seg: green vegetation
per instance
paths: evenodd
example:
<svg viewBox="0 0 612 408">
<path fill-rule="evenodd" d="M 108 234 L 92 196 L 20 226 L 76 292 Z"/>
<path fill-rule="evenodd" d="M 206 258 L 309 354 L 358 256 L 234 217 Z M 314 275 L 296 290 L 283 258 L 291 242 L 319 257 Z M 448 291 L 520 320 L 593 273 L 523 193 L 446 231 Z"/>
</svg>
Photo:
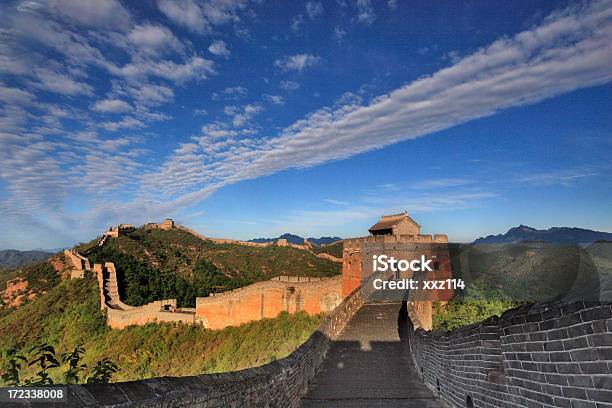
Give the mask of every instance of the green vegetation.
<svg viewBox="0 0 612 408">
<path fill-rule="evenodd" d="M 452 269 L 456 277 L 467 276 L 468 287 L 464 293 L 458 293 L 455 298 L 446 305 L 435 304 L 433 321 L 435 329 L 450 330 L 483 320 L 493 315 L 499 315 L 506 310 L 529 302 L 546 301 L 578 290 L 583 298 L 599 294 L 599 270 L 605 270 L 599 262 L 600 258 L 589 256 L 590 247 L 588 252 L 578 246 L 569 244 L 557 245 L 537 243 L 516 244 L 462 245 L 449 245 L 453 261 Z"/>
<path fill-rule="evenodd" d="M 223 292 L 281 275 L 322 277 L 337 275 L 340 271 L 340 264 L 318 258 L 310 252 L 290 247 L 255 247 L 233 244 L 217 244 L 199 238 L 185 231 L 180 230 L 138 229 L 126 235 L 111 239 L 101 248 L 95 250 L 88 256 L 94 263 L 114 262 L 117 270 L 122 299 L 125 303 L 135 306 L 143 305 L 151 301 L 167 298 L 176 298 L 180 307 L 195 307 L 195 297 L 208 295 L 212 292 Z"/>
<path fill-rule="evenodd" d="M 23 277 L 28 281 L 28 288 L 35 292 L 47 291 L 55 286 L 59 283 L 60 279 L 57 273 L 49 262 L 44 261 L 44 262 L 32 264 L 24 267 L 19 275 Z"/>
<path fill-rule="evenodd" d="M 499 288 L 493 287 L 484 278 L 480 278 L 473 283 L 468 285 L 464 292 L 460 291 L 456 292 L 455 296 L 452 300 L 445 304 L 438 302 L 434 302 L 433 307 L 433 330 L 451 331 L 460 327 L 476 323 L 484 320 L 492 316 L 501 316 L 502 313 L 511 308 L 516 307 L 524 303 L 513 300 L 502 292 Z"/>
<path fill-rule="evenodd" d="M 449 331 L 468 325 L 479 322 L 495 315 L 499 316 L 505 311 L 518 305 L 514 302 L 499 300 L 494 300 L 472 299 L 468 298 L 466 299 L 453 300 L 444 305 L 439 302 L 434 302 L 433 319 L 433 328 L 436 330 Z"/>
<path fill-rule="evenodd" d="M 19 354 L 14 349 L 3 353 L 8 363 L 0 377 L 5 385 L 12 386 L 25 385 L 30 386 L 54 384 L 48 370 L 59 371 L 62 365 L 56 356 L 55 347 L 45 344 L 41 344 L 34 347 L 29 351 L 32 355 L 30 361 L 25 357 Z M 61 361 L 67 366 L 62 376 L 63 384 L 74 384 L 82 382 L 93 383 L 108 383 L 112 377 L 119 369 L 113 362 L 106 358 L 95 364 L 88 377 L 85 373 L 87 366 L 81 362 L 85 350 L 82 346 L 78 346 L 71 352 L 61 354 Z M 26 367 L 34 367 L 39 371 L 33 376 L 22 381 L 21 372 L 28 363 Z"/>
<path fill-rule="evenodd" d="M 143 326 L 132 326 L 121 330 L 111 329 L 106 326 L 104 314 L 100 311 L 97 283 L 90 275 L 84 279 L 64 281 L 39 298 L 0 318 L 0 370 L 6 374 L 11 368 L 11 360 L 7 351 L 12 350 L 15 355 L 28 355 L 32 348 L 42 344 L 52 345 L 57 354 L 68 356 L 81 346 L 85 351 L 77 363 L 71 365 L 70 357 L 61 360 L 59 368 L 48 370 L 49 379 L 56 383 L 66 382 L 65 372 L 72 367 L 78 372 L 79 381 L 85 381 L 84 372 L 77 370 L 83 364 L 102 375 L 109 367 L 105 360 L 114 362 L 120 370 L 112 376 L 112 381 L 124 381 L 166 375 L 188 375 L 236 370 L 263 364 L 287 355 L 308 338 L 320 321 L 320 316 L 309 316 L 302 313 L 291 315 L 284 313 L 274 319 L 267 319 L 217 331 L 211 331 L 198 325 L 168 324 L 150 324 Z M 21 363 L 21 378 L 35 377 L 40 368 Z"/>
<path fill-rule="evenodd" d="M 0 270 L 0 288 L 5 289 L 8 281 L 17 277 L 21 277 L 27 280 L 29 289 L 35 292 L 47 291 L 58 284 L 60 279 L 58 275 L 50 263 L 46 261 L 36 262 L 20 268 L 12 270 Z"/>
</svg>

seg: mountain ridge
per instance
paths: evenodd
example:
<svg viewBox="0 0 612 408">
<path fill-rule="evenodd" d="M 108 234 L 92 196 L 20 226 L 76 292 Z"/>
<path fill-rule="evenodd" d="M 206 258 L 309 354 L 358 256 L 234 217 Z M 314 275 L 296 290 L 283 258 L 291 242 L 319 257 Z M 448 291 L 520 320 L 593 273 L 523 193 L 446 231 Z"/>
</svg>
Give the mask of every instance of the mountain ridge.
<svg viewBox="0 0 612 408">
<path fill-rule="evenodd" d="M 521 224 L 521 225 L 511 228 L 504 234 L 490 235 L 476 239 L 472 244 L 487 244 L 518 243 L 528 241 L 540 241 L 554 243 L 591 243 L 600 240 L 612 241 L 612 233 L 591 230 L 582 228 L 572 227 L 552 227 L 545 230 L 541 230 Z"/>
<path fill-rule="evenodd" d="M 36 250 L 23 251 L 12 249 L 8 249 L 4 250 L 0 250 L 0 267 L 10 268 L 14 268 L 26 265 L 35 262 L 49 259 L 54 253 Z"/>
<path fill-rule="evenodd" d="M 274 242 L 280 239 L 286 239 L 288 243 L 297 244 L 304 244 L 304 238 L 298 235 L 293 234 L 289 233 L 285 233 L 275 238 L 255 238 L 248 241 L 248 242 L 263 243 Z M 322 236 L 324 237 L 315 238 L 313 237 L 307 238 L 309 242 L 318 246 L 324 244 L 328 244 L 342 240 L 342 238 L 338 237 Z"/>
</svg>

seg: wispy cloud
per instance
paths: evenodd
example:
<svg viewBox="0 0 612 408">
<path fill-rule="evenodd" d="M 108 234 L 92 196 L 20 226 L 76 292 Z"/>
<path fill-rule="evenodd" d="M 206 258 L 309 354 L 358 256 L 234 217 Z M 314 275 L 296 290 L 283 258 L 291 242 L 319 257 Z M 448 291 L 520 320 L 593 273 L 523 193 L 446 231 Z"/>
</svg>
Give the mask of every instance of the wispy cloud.
<svg viewBox="0 0 612 408">
<path fill-rule="evenodd" d="M 517 176 L 516 181 L 520 183 L 524 183 L 539 186 L 562 185 L 565 186 L 570 186 L 575 184 L 586 178 L 597 177 L 600 173 L 592 169 L 587 169 L 583 168 L 581 169 L 567 169 L 545 172 L 536 172 L 524 175 Z"/>
<path fill-rule="evenodd" d="M 344 206 L 350 204 L 346 201 L 344 201 L 333 199 L 328 198 L 323 200 L 327 203 L 328 203 L 336 205 Z"/>
<path fill-rule="evenodd" d="M 338 228 L 355 222 L 375 220 L 381 215 L 406 211 L 412 214 L 420 214 L 432 212 L 450 212 L 482 207 L 497 195 L 490 192 L 465 192 L 457 191 L 452 193 L 436 194 L 427 193 L 416 195 L 397 195 L 392 197 L 382 194 L 377 196 L 377 200 L 366 202 L 362 200 L 344 204 L 339 208 L 324 210 L 299 210 L 291 211 L 286 215 L 277 217 L 269 223 L 277 231 L 284 230 L 297 231 L 308 234 L 315 234 L 321 231 L 328 231 L 332 233 Z"/>
<path fill-rule="evenodd" d="M 450 66 L 379 97 L 364 106 L 354 99 L 334 108 L 323 108 L 296 122 L 282 131 L 279 136 L 268 138 L 255 143 L 248 139 L 234 138 L 213 155 L 207 154 L 205 160 L 201 148 L 196 144 L 191 154 L 202 158 L 195 161 L 193 171 L 203 175 L 200 182 L 222 185 L 266 175 L 289 168 L 307 167 L 347 157 L 404 140 L 414 139 L 473 119 L 491 115 L 505 108 L 532 103 L 583 87 L 605 83 L 612 79 L 612 71 L 608 70 L 612 63 L 612 30 L 607 3 L 594 3 L 578 9 L 572 8 L 550 15 L 542 24 L 511 38 L 501 39 Z M 458 180 L 437 181 L 438 185 L 457 183 Z M 172 160 L 182 160 L 180 153 Z M 231 110 L 232 116 L 239 111 Z"/>
<path fill-rule="evenodd" d="M 324 10 L 323 5 L 321 2 L 308 1 L 305 5 L 306 11 L 310 19 L 314 19 L 318 16 L 322 14 Z"/>
<path fill-rule="evenodd" d="M 231 53 L 227 45 L 224 41 L 220 40 L 216 40 L 218 41 L 214 41 L 208 48 L 208 51 L 212 54 L 218 56 L 225 57 L 225 58 L 229 57 Z"/>
<path fill-rule="evenodd" d="M 240 18 L 239 14 L 241 10 L 245 9 L 247 4 L 247 0 L 226 0 L 222 1 L 210 0 L 199 1 L 191 0 L 158 0 L 157 4 L 160 10 L 169 19 L 176 24 L 187 28 L 197 33 L 205 33 L 210 32 L 216 27 L 226 24 L 239 22 Z"/>
<path fill-rule="evenodd" d="M 314 55 L 308 54 L 298 54 L 294 55 L 288 56 L 276 60 L 274 64 L 277 67 L 283 70 L 288 71 L 293 70 L 298 71 L 302 71 L 307 68 L 314 66 L 320 62 L 320 57 Z"/>
<path fill-rule="evenodd" d="M 459 178 L 441 178 L 439 179 L 429 179 L 410 184 L 409 187 L 415 189 L 438 189 L 456 187 L 463 186 L 475 183 L 474 180 Z"/>
<path fill-rule="evenodd" d="M 127 111 L 131 110 L 131 106 L 126 102 L 122 100 L 118 99 L 106 99 L 95 102 L 92 107 L 92 110 L 100 112 L 117 113 L 127 112 Z"/>
<path fill-rule="evenodd" d="M 376 17 L 373 7 L 370 0 L 357 0 L 357 9 L 358 13 L 357 18 L 359 22 L 367 25 L 371 24 L 375 21 Z"/>
</svg>

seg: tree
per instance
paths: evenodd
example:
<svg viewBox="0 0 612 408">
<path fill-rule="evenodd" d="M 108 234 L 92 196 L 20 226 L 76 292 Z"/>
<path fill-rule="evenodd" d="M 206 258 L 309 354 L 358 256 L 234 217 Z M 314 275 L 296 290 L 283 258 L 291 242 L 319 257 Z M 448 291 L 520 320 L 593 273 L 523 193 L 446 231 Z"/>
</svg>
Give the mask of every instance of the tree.
<svg viewBox="0 0 612 408">
<path fill-rule="evenodd" d="M 68 363 L 68 368 L 64 374 L 64 380 L 66 384 L 71 384 L 79 382 L 79 373 L 86 370 L 87 366 L 84 364 L 80 364 L 82 357 L 86 350 L 81 345 L 77 345 L 72 352 L 67 352 L 62 354 L 62 360 L 64 363 Z"/>
<path fill-rule="evenodd" d="M 28 366 L 38 364 L 40 368 L 35 377 L 30 378 L 25 381 L 26 385 L 40 385 L 53 384 L 52 380 L 49 376 L 47 370 L 51 368 L 56 368 L 61 365 L 55 356 L 55 349 L 51 346 L 43 343 L 43 344 L 36 346 L 30 350 L 30 353 L 35 352 L 34 359 L 28 363 Z"/>
<path fill-rule="evenodd" d="M 23 356 L 19 355 L 15 349 L 11 349 L 6 352 L 6 356 L 9 360 L 9 367 L 1 376 L 4 383 L 9 386 L 16 386 L 20 384 L 19 372 L 22 367 L 22 362 L 27 362 L 27 359 Z"/>
<path fill-rule="evenodd" d="M 105 358 L 102 360 L 97 362 L 92 371 L 86 382 L 88 383 L 108 383 L 110 380 L 113 374 L 119 371 L 117 365 L 107 358 Z"/>
</svg>

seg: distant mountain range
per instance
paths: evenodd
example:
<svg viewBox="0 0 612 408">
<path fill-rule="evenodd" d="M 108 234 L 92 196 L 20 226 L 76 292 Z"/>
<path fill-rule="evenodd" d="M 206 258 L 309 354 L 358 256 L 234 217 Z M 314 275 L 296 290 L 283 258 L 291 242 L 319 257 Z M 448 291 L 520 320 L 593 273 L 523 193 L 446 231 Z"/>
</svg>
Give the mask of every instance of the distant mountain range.
<svg viewBox="0 0 612 408">
<path fill-rule="evenodd" d="M 509 229 L 505 234 L 491 235 L 474 240 L 474 244 L 518 243 L 528 241 L 538 241 L 554 243 L 591 243 L 599 240 L 612 241 L 612 233 L 602 232 L 579 228 L 561 227 L 555 227 L 545 230 L 539 230 L 523 225 Z"/>
<path fill-rule="evenodd" d="M 48 259 L 54 254 L 50 252 L 34 250 L 30 251 L 22 251 L 9 249 L 7 250 L 0 250 L 0 267 L 13 268 L 25 265 L 31 263 Z"/>
<path fill-rule="evenodd" d="M 304 244 L 304 238 L 300 236 L 288 233 L 285 233 L 276 238 L 258 238 L 250 240 L 248 242 L 264 243 L 277 241 L 279 239 L 286 239 L 288 243 L 299 244 Z M 308 241 L 314 244 L 319 246 L 323 244 L 327 244 L 338 241 L 343 239 L 339 237 L 321 237 L 319 238 L 308 238 Z"/>
</svg>

